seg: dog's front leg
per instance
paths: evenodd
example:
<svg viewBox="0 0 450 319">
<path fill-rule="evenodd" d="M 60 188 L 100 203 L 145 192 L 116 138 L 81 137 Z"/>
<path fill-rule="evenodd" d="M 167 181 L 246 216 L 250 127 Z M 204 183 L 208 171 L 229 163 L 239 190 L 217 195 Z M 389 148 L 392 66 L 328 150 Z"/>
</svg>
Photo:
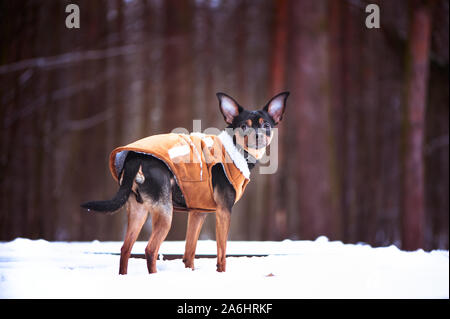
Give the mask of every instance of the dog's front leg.
<svg viewBox="0 0 450 319">
<path fill-rule="evenodd" d="M 231 211 L 228 209 L 219 205 L 216 212 L 216 232 L 217 254 L 217 272 L 226 272 L 226 246 L 229 230 L 231 218 Z"/>
<path fill-rule="evenodd" d="M 195 252 L 198 238 L 202 227 L 206 217 L 208 213 L 194 212 L 190 212 L 188 216 L 188 222 L 186 234 L 186 239 L 185 252 L 183 258 L 183 262 L 185 263 L 185 267 L 194 269 L 194 264 Z"/>
</svg>

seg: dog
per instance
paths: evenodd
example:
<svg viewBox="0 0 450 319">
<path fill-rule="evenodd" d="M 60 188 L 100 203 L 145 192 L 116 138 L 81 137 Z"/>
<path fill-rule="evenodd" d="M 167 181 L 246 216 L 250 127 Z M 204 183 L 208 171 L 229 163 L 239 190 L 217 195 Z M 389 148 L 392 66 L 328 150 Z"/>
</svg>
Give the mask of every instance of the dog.
<svg viewBox="0 0 450 319">
<path fill-rule="evenodd" d="M 188 212 L 185 252 L 183 259 L 186 268 L 194 269 L 194 260 L 197 241 L 207 213 L 216 212 L 217 272 L 224 272 L 226 268 L 226 245 L 230 224 L 232 207 L 242 195 L 249 180 L 250 172 L 264 154 L 273 137 L 273 128 L 282 120 L 289 92 L 283 92 L 273 97 L 261 110 L 249 111 L 241 106 L 231 97 L 224 93 L 217 93 L 219 108 L 228 126 L 218 135 L 207 135 L 198 133 L 184 134 L 163 134 L 151 136 L 114 150 L 110 157 L 110 167 L 113 177 L 119 182 L 119 189 L 113 200 L 88 202 L 81 205 L 82 208 L 99 212 L 114 212 L 126 204 L 128 223 L 125 239 L 121 249 L 119 275 L 127 274 L 128 262 L 132 248 L 150 212 L 152 223 L 152 232 L 145 253 L 149 273 L 157 273 L 156 262 L 160 246 L 168 234 L 171 224 L 173 211 L 183 211 Z"/>
</svg>

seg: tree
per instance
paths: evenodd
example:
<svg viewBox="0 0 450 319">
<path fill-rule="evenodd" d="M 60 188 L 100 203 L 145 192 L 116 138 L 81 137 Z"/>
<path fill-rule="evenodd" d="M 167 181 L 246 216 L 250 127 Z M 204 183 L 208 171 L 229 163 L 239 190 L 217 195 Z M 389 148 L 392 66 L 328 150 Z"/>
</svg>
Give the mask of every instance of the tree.
<svg viewBox="0 0 450 319">
<path fill-rule="evenodd" d="M 271 175 L 268 184 L 269 203 L 268 208 L 265 213 L 264 228 L 264 236 L 271 240 L 275 239 L 279 240 L 285 238 L 287 234 L 287 208 L 286 183 L 287 173 L 285 157 L 284 134 L 284 130 L 282 123 L 278 128 L 278 169 L 276 173 Z M 272 96 L 286 90 L 286 67 L 288 31 L 288 0 L 276 0 L 275 4 L 274 25 L 273 29 L 272 42 L 270 47 L 272 53 L 270 63 L 269 87 L 270 95 Z"/>
<path fill-rule="evenodd" d="M 402 174 L 403 188 L 402 245 L 403 249 L 412 250 L 422 247 L 424 243 L 425 185 L 423 149 L 425 128 L 425 119 L 428 73 L 429 52 L 431 32 L 431 10 L 428 2 L 417 0 L 411 3 L 411 14 L 409 30 L 409 41 L 406 54 L 405 87 L 405 96 L 403 113 L 403 170 Z"/>
<path fill-rule="evenodd" d="M 328 44 L 326 28 L 327 2 L 311 1 L 293 1 L 293 36 L 293 66 L 291 70 L 296 92 L 292 96 L 290 103 L 295 106 L 294 112 L 296 117 L 297 143 L 296 151 L 298 194 L 297 200 L 300 213 L 300 237 L 304 239 L 314 239 L 321 235 L 332 237 L 331 218 L 334 214 L 331 203 L 330 175 L 331 176 L 329 160 L 330 156 L 328 114 L 329 101 L 327 52 Z"/>
</svg>

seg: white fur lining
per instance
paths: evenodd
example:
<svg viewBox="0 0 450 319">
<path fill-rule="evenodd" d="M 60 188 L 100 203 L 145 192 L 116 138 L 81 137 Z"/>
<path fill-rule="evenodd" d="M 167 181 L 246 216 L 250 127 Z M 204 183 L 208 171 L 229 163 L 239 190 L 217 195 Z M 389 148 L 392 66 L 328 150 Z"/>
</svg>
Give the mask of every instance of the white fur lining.
<svg viewBox="0 0 450 319">
<path fill-rule="evenodd" d="M 210 148 L 214 145 L 214 142 L 211 137 L 208 136 L 203 133 L 197 132 L 193 132 L 189 135 L 197 137 L 203 140 L 203 141 L 209 149 Z"/>
<path fill-rule="evenodd" d="M 218 136 L 228 154 L 233 161 L 235 165 L 242 173 L 246 179 L 250 179 L 250 171 L 249 171 L 247 162 L 244 157 L 234 144 L 232 138 L 226 131 L 222 131 Z"/>
<path fill-rule="evenodd" d="M 175 146 L 168 150 L 169 157 L 172 159 L 176 158 L 177 157 L 184 156 L 190 153 L 189 145 L 177 145 L 179 146 Z"/>
</svg>

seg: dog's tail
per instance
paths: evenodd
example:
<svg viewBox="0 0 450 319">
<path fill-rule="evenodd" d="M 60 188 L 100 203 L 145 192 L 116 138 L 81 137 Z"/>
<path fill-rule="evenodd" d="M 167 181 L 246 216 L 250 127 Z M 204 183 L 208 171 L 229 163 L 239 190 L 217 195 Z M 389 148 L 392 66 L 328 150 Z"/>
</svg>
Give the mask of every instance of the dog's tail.
<svg viewBox="0 0 450 319">
<path fill-rule="evenodd" d="M 125 166 L 123 170 L 123 177 L 122 182 L 118 191 L 113 199 L 104 201 L 92 201 L 81 204 L 81 207 L 93 211 L 106 213 L 110 212 L 114 212 L 121 208 L 127 201 L 130 194 L 131 194 L 133 183 L 139 169 L 140 164 L 137 158 L 132 158 L 126 161 Z"/>
</svg>

